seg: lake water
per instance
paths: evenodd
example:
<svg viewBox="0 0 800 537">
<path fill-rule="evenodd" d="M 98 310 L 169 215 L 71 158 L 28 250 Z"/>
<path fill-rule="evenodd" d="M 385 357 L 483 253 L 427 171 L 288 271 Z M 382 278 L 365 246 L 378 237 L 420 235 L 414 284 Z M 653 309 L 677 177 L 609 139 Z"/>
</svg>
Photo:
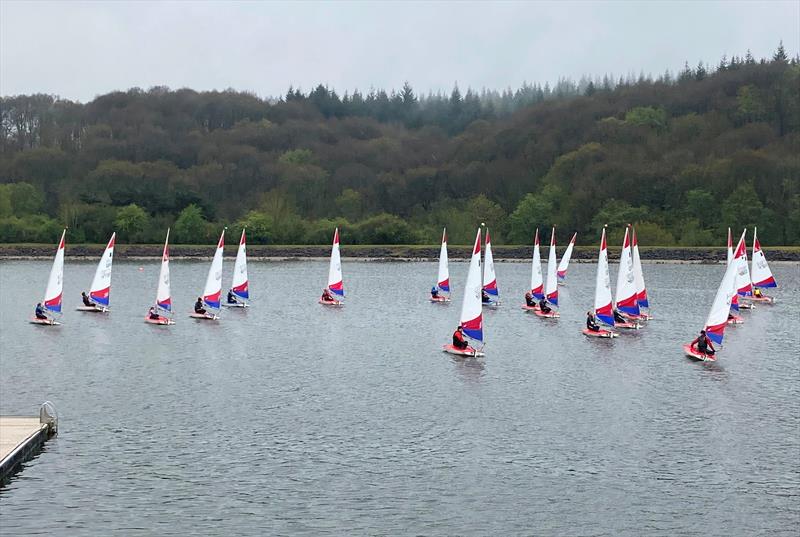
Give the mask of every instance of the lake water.
<svg viewBox="0 0 800 537">
<path fill-rule="evenodd" d="M 315 303 L 327 275 L 326 261 L 249 263 L 253 307 L 246 311 L 224 311 L 220 323 L 202 323 L 186 317 L 206 278 L 207 262 L 172 262 L 173 301 L 178 324 L 168 328 L 145 325 L 142 318 L 154 298 L 158 261 L 115 263 L 110 316 L 73 312 L 92 277 L 94 264 L 66 261 L 63 327 L 45 328 L 26 324 L 44 289 L 50 262 L 0 261 L 0 414 L 35 414 L 41 401 L 53 400 L 60 415 L 60 433 L 0 494 L 0 527 L 3 535 L 575 535 L 793 535 L 800 525 L 800 292 L 798 264 L 774 264 L 780 303 L 744 313 L 746 324 L 730 328 L 717 364 L 699 364 L 684 359 L 680 346 L 701 328 L 724 269 L 721 265 L 644 265 L 655 318 L 644 330 L 610 341 L 590 340 L 579 334 L 593 299 L 594 264 L 573 264 L 561 293 L 562 319 L 549 322 L 523 313 L 519 307 L 529 279 L 529 264 L 496 263 L 503 307 L 485 313 L 486 359 L 457 359 L 440 351 L 457 324 L 467 263 L 450 263 L 455 299 L 451 305 L 429 304 L 426 296 L 436 276 L 436 263 L 358 263 L 343 261 L 348 304 L 339 311 Z M 233 265 L 226 260 L 226 283 Z"/>
</svg>

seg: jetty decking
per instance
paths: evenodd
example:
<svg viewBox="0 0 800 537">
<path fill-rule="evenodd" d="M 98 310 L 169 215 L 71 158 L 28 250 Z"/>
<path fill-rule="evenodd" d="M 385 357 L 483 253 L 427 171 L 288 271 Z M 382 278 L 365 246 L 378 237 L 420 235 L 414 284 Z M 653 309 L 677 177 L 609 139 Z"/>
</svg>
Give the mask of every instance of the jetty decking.
<svg viewBox="0 0 800 537">
<path fill-rule="evenodd" d="M 39 417 L 0 416 L 0 487 L 4 484 L 10 477 L 20 469 L 22 464 L 37 454 L 43 445 L 57 431 L 57 418 L 52 417 L 42 410 Z"/>
</svg>

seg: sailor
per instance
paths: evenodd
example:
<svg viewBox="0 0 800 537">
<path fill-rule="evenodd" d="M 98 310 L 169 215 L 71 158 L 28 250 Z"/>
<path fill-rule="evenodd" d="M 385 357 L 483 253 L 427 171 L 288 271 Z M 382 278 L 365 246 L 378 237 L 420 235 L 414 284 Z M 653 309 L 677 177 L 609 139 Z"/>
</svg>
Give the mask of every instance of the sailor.
<svg viewBox="0 0 800 537">
<path fill-rule="evenodd" d="M 757 298 L 762 298 L 763 296 L 761 289 L 757 287 L 755 287 L 753 291 L 753 296 Z"/>
<path fill-rule="evenodd" d="M 234 294 L 232 289 L 230 289 L 227 294 L 227 303 L 230 304 L 234 304 L 238 303 L 238 301 L 236 295 Z"/>
<path fill-rule="evenodd" d="M 93 307 L 94 305 L 87 294 L 85 292 L 81 292 L 82 301 L 85 306 L 89 307 Z"/>
<path fill-rule="evenodd" d="M 699 336 L 694 340 L 690 344 L 691 348 L 696 350 L 705 355 L 712 356 L 715 354 L 715 349 L 712 342 L 707 336 L 705 330 L 701 330 Z"/>
<path fill-rule="evenodd" d="M 621 323 L 625 324 L 629 321 L 620 313 L 618 309 L 614 308 L 616 309 L 613 309 L 613 315 L 615 323 Z"/>
<path fill-rule="evenodd" d="M 541 312 L 546 314 L 551 312 L 552 310 L 548 305 L 547 299 L 543 297 L 538 303 L 539 309 Z"/>
<path fill-rule="evenodd" d="M 324 288 L 322 293 L 321 300 L 324 302 L 335 302 L 335 299 L 331 293 L 328 288 Z"/>
<path fill-rule="evenodd" d="M 456 330 L 453 334 L 452 339 L 454 347 L 462 350 L 467 348 L 468 344 L 464 337 L 463 332 L 463 328 L 459 325 Z"/>
<path fill-rule="evenodd" d="M 35 317 L 38 319 L 43 320 L 47 320 L 48 318 L 45 312 L 44 306 L 40 303 L 37 303 L 35 310 Z"/>
<path fill-rule="evenodd" d="M 159 320 L 160 316 L 155 306 L 151 306 L 149 310 L 148 315 L 151 320 Z"/>
<path fill-rule="evenodd" d="M 482 303 L 486 304 L 491 302 L 491 299 L 489 295 L 484 288 L 483 290 L 482 288 L 482 293 L 481 297 L 482 299 Z"/>
<path fill-rule="evenodd" d="M 201 297 L 198 297 L 198 298 L 194 305 L 194 309 L 195 313 L 200 314 L 206 314 L 206 310 L 203 306 L 203 302 Z"/>
<path fill-rule="evenodd" d="M 529 291 L 525 293 L 525 298 L 526 304 L 527 306 L 532 308 L 536 306 L 536 303 L 533 294 Z"/>
<path fill-rule="evenodd" d="M 439 291 L 437 286 L 433 286 L 431 289 L 431 298 L 435 299 L 439 298 L 439 294 L 438 296 Z"/>
<path fill-rule="evenodd" d="M 586 327 L 589 331 L 596 332 L 600 331 L 600 327 L 596 322 L 594 313 L 590 309 L 587 313 Z"/>
</svg>

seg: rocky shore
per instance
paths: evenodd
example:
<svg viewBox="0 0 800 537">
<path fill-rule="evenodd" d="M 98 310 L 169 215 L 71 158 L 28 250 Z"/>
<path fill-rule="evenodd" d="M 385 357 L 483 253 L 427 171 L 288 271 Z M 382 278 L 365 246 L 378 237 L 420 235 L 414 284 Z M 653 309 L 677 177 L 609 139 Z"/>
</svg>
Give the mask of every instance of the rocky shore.
<svg viewBox="0 0 800 537">
<path fill-rule="evenodd" d="M 394 245 L 380 246 L 359 245 L 351 246 L 341 245 L 342 256 L 351 259 L 374 260 L 438 260 L 439 246 Z M 641 247 L 640 252 L 642 260 L 669 262 L 719 262 L 726 260 L 726 249 L 719 247 Z M 328 258 L 330 251 L 330 245 L 310 246 L 248 245 L 248 256 L 252 258 L 291 259 Z M 24 259 L 51 258 L 54 252 L 54 245 L 34 244 L 1 244 L 0 249 L 0 259 Z M 162 245 L 130 245 L 118 244 L 115 253 L 116 259 L 127 259 L 160 258 Z M 190 258 L 205 259 L 211 257 L 213 248 L 209 246 L 195 245 L 170 245 L 171 258 Z M 531 246 L 504 246 L 494 245 L 493 252 L 496 260 L 520 261 L 530 259 Z M 102 252 L 104 245 L 90 244 L 67 245 L 66 255 L 71 258 L 97 258 Z M 800 262 L 800 248 L 795 247 L 764 248 L 769 260 Z M 580 246 L 574 249 L 572 260 L 596 260 L 597 252 L 595 247 Z M 450 259 L 468 259 L 471 247 L 449 245 L 448 250 Z M 609 254 L 612 259 L 619 256 L 619 247 L 609 247 Z M 235 256 L 236 245 L 226 246 L 226 256 Z M 548 246 L 542 246 L 542 256 L 546 256 Z M 558 256 L 563 255 L 564 247 L 558 247 Z"/>
</svg>

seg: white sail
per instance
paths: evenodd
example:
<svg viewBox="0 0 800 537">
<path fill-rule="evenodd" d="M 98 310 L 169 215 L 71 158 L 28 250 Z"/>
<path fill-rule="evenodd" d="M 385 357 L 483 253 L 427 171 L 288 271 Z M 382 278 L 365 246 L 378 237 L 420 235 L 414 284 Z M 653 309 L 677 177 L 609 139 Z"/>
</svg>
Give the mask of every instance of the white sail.
<svg viewBox="0 0 800 537">
<path fill-rule="evenodd" d="M 614 321 L 612 307 L 612 297 L 608 264 L 608 258 L 605 227 L 602 232 L 600 248 L 598 260 L 595 291 L 594 306 L 595 314 L 598 319 L 607 325 L 614 326 Z"/>
<path fill-rule="evenodd" d="M 545 288 L 545 294 L 547 301 L 554 305 L 558 306 L 558 285 L 556 259 L 556 249 L 555 228 L 552 228 L 550 246 L 548 259 L 546 283 Z"/>
<path fill-rule="evenodd" d="M 558 265 L 557 272 L 558 280 L 561 282 L 565 281 L 566 275 L 573 250 L 576 242 L 577 232 L 575 232 L 567 247 L 561 260 Z"/>
<path fill-rule="evenodd" d="M 443 231 L 438 268 L 438 272 L 437 285 L 440 290 L 449 293 L 450 291 L 449 276 L 448 259 L 447 244 L 446 227 Z"/>
<path fill-rule="evenodd" d="M 339 297 L 344 297 L 343 280 L 341 261 L 339 246 L 339 238 L 338 227 L 335 230 L 330 260 L 328 279 L 328 289 L 333 293 Z"/>
<path fill-rule="evenodd" d="M 638 304 L 634 272 L 634 267 L 630 236 L 630 227 L 626 227 L 618 272 L 615 304 L 617 309 L 629 315 L 638 316 L 640 312 Z"/>
<path fill-rule="evenodd" d="M 727 265 L 724 277 L 719 286 L 710 310 L 705 326 L 706 335 L 714 342 L 719 344 L 722 343 L 725 328 L 727 324 L 729 312 L 732 300 L 736 292 L 734 288 L 734 284 L 740 260 L 744 258 L 746 249 L 742 237 L 736 251 L 734 257 L 734 262 Z"/>
<path fill-rule="evenodd" d="M 172 311 L 169 263 L 169 250 L 168 243 L 170 230 L 168 229 L 162 254 L 162 259 L 158 282 L 156 301 L 157 307 L 167 312 Z"/>
<path fill-rule="evenodd" d="M 223 230 L 220 237 L 207 277 L 203 293 L 203 301 L 209 308 L 216 309 L 220 309 L 220 299 L 222 287 L 223 254 L 224 244 L 224 235 L 225 231 Z"/>
<path fill-rule="evenodd" d="M 245 300 L 249 299 L 249 285 L 247 269 L 246 248 L 246 240 L 245 231 L 243 228 L 234 267 L 231 291 L 239 298 Z"/>
<path fill-rule="evenodd" d="M 752 258 L 752 267 L 751 278 L 755 287 L 777 287 L 777 284 L 771 271 L 768 265 L 763 251 L 757 237 L 757 228 L 754 228 L 754 232 Z"/>
<path fill-rule="evenodd" d="M 649 308 L 649 301 L 644 279 L 641 261 L 639 254 L 638 241 L 635 229 L 632 229 L 632 248 L 633 268 L 637 302 L 639 308 Z"/>
<path fill-rule="evenodd" d="M 734 256 L 737 266 L 737 270 L 735 282 L 736 288 L 739 296 L 748 296 L 752 295 L 752 282 L 746 254 L 746 247 L 743 254 L 740 257 L 738 250 Z M 745 228 L 739 242 L 744 244 L 746 234 L 746 230 Z"/>
<path fill-rule="evenodd" d="M 90 298 L 92 302 L 106 308 L 109 306 L 110 300 L 111 275 L 115 240 L 115 233 L 113 233 L 97 266 L 95 274 L 90 287 Z"/>
<path fill-rule="evenodd" d="M 483 276 L 483 289 L 489 296 L 492 302 L 497 302 L 499 298 L 499 291 L 497 286 L 496 275 L 494 268 L 490 237 L 488 228 L 486 232 L 484 271 Z"/>
<path fill-rule="evenodd" d="M 482 325 L 482 305 L 481 292 L 482 288 L 481 277 L 481 233 L 479 228 L 477 233 L 465 286 L 460 319 L 460 323 L 465 334 L 472 339 L 479 341 L 483 341 Z"/>
<path fill-rule="evenodd" d="M 56 313 L 61 313 L 62 309 L 63 281 L 63 275 L 65 248 L 65 229 L 62 233 L 52 267 L 49 276 L 44 298 L 44 306 L 48 311 Z"/>
<path fill-rule="evenodd" d="M 541 267 L 540 251 L 539 246 L 540 243 L 539 238 L 538 227 L 535 232 L 532 262 L 531 283 L 530 287 L 532 295 L 538 300 L 544 297 L 543 287 L 543 281 Z"/>
</svg>

